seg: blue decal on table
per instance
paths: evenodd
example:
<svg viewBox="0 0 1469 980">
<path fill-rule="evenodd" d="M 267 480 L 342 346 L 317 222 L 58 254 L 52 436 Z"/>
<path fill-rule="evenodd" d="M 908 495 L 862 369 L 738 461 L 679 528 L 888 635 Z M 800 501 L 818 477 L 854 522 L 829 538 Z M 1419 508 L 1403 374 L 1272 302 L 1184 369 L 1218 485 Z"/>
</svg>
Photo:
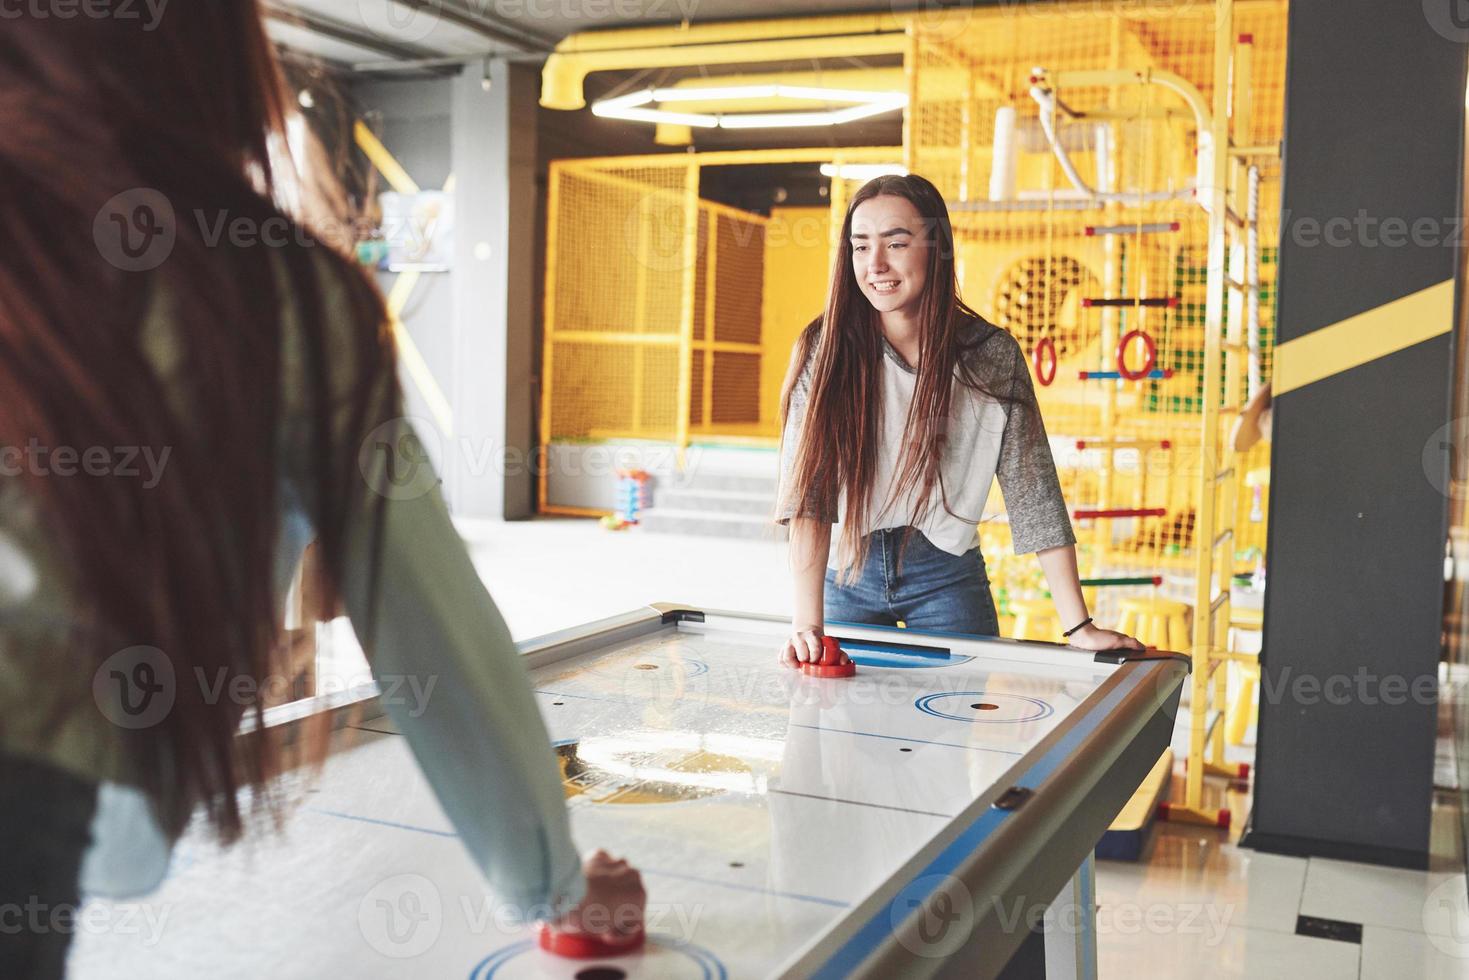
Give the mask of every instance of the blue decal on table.
<svg viewBox="0 0 1469 980">
<path fill-rule="evenodd" d="M 1052 715 L 1055 708 L 1041 699 L 1008 693 L 976 691 L 927 694 L 913 702 L 919 710 L 937 717 L 969 723 L 1014 724 L 1039 720 Z M 1011 711 L 1019 711 L 1019 715 L 1012 715 Z"/>
<path fill-rule="evenodd" d="M 841 645 L 853 662 L 863 666 L 908 669 L 934 668 L 960 665 L 971 662 L 974 658 L 970 656 L 947 654 L 938 657 L 928 656 L 916 656 L 912 653 L 874 647 L 867 647 L 856 641 L 843 641 Z"/>
</svg>

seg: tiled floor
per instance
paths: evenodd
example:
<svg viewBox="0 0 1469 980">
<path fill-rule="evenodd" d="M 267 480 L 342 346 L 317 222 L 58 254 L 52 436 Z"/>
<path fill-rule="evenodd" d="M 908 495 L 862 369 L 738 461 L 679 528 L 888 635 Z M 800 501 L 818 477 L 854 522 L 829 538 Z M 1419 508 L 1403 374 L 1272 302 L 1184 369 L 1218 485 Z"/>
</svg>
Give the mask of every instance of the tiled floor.
<svg viewBox="0 0 1469 980">
<path fill-rule="evenodd" d="M 1098 864 L 1098 920 L 1100 975 L 1104 978 L 1356 978 L 1360 980 L 1469 977 L 1469 915 L 1458 813 L 1447 793 L 1434 809 L 1433 867 L 1425 873 L 1331 860 L 1285 857 L 1240 848 L 1235 844 L 1250 806 L 1249 792 L 1210 780 L 1211 805 L 1228 805 L 1236 817 L 1230 832 L 1161 823 L 1142 862 Z M 773 541 L 746 541 L 606 531 L 587 520 L 538 520 L 528 522 L 463 524 L 477 566 L 518 640 L 578 625 L 658 600 L 748 611 L 788 615 L 791 607 L 784 545 Z M 1347 939 L 1319 938 L 1297 932 L 1300 916 L 1346 923 Z M 1187 710 L 1179 718 L 1178 732 L 1186 731 Z M 1249 748 L 1232 752 L 1247 761 Z"/>
</svg>

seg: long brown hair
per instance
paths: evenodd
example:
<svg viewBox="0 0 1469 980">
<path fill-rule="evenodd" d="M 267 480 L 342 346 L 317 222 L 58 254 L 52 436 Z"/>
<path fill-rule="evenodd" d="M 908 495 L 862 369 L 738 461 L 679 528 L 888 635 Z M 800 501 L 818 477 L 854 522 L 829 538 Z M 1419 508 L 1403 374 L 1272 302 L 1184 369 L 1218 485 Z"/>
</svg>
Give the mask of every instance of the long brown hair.
<svg viewBox="0 0 1469 980">
<path fill-rule="evenodd" d="M 270 738 L 236 739 L 243 713 L 264 719 L 259 695 L 234 704 L 195 679 L 270 676 L 280 629 L 272 573 L 278 532 L 281 377 L 285 323 L 296 322 L 305 368 L 313 472 L 308 475 L 326 590 L 334 594 L 342 574 L 345 514 L 369 503 L 351 435 L 334 439 L 330 417 L 349 420 L 343 432 L 364 432 L 371 405 L 396 384 L 381 298 L 360 270 L 327 247 L 240 247 L 209 237 L 217 219 L 290 229 L 293 242 L 303 231 L 276 203 L 288 97 L 255 0 L 171 5 L 154 23 L 89 17 L 13 19 L 0 32 L 0 239 L 0 446 L 149 447 L 170 452 L 158 484 L 78 473 L 65 479 L 28 472 L 20 476 L 85 608 L 75 610 L 74 640 L 48 664 L 56 686 L 88 689 L 94 671 L 121 646 L 149 645 L 165 653 L 177 681 L 173 706 L 157 725 L 121 734 L 166 827 L 177 833 L 197 802 L 225 841 L 242 831 L 238 789 L 264 786 L 280 767 L 279 749 Z M 166 200 L 176 240 L 155 268 L 134 268 L 105 234 L 109 206 L 120 199 L 123 220 L 168 221 L 131 204 Z M 161 300 L 166 304 L 174 369 L 164 378 L 142 329 Z M 356 325 L 327 336 L 327 320 Z M 326 310 L 323 290 L 339 298 Z"/>
<path fill-rule="evenodd" d="M 933 488 L 938 486 L 941 503 L 950 515 L 977 525 L 977 519 L 953 514 L 939 468 L 945 448 L 953 379 L 1012 409 L 1018 402 L 1007 392 L 995 391 L 977 376 L 960 334 L 964 324 L 982 319 L 959 298 L 952 225 L 941 194 L 933 184 L 917 174 L 879 176 L 865 183 L 849 201 L 836 251 L 825 312 L 802 331 L 782 393 L 781 418 L 788 421 L 794 386 L 810 360 L 810 387 L 789 487 L 782 495 L 796 504 L 796 514 L 821 513 L 846 490 L 844 547 L 851 563 L 843 569 L 843 582 L 857 579 L 870 549 L 866 531 L 872 517 L 869 506 L 879 449 L 883 343 L 879 314 L 862 293 L 853 271 L 851 236 L 853 216 L 859 204 L 886 194 L 908 199 L 918 211 L 929 251 L 925 287 L 919 301 L 919 351 L 914 392 L 904 430 L 903 449 L 890 500 L 900 500 L 917 487 L 918 511 L 911 515 L 900 545 L 900 561 L 913 525 L 920 523 L 931 509 Z"/>
</svg>

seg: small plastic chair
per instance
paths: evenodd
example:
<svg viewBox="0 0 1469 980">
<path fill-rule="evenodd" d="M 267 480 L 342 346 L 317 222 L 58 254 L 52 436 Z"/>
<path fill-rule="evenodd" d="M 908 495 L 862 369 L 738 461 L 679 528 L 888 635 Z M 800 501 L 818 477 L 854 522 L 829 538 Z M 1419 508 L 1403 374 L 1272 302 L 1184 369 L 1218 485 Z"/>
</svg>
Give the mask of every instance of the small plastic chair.
<svg viewBox="0 0 1469 980">
<path fill-rule="evenodd" d="M 1060 641 L 1061 628 L 1052 601 L 1048 599 L 1021 599 L 1009 601 L 1009 607 L 1014 617 L 1013 638 L 1024 640 L 1041 640 Z"/>
<path fill-rule="evenodd" d="M 1187 652 L 1189 648 L 1188 619 L 1189 606 L 1181 602 L 1154 597 L 1134 597 L 1121 600 L 1118 631 L 1135 637 L 1146 646 L 1175 651 Z"/>
</svg>

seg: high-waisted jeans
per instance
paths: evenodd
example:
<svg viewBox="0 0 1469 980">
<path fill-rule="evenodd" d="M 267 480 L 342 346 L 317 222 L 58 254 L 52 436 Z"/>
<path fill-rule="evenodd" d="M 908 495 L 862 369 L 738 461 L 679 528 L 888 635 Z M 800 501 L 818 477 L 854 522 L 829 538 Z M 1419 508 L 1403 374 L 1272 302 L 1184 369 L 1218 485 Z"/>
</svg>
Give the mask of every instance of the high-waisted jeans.
<svg viewBox="0 0 1469 980">
<path fill-rule="evenodd" d="M 982 556 L 977 545 L 958 557 L 933 545 L 920 530 L 911 528 L 906 552 L 898 569 L 898 552 L 904 528 L 878 529 L 868 536 L 869 554 L 859 579 L 851 585 L 837 585 L 835 570 L 827 568 L 824 589 L 824 616 L 829 621 L 895 625 L 901 620 L 908 628 L 990 636 L 998 635 L 998 619 Z"/>
</svg>

